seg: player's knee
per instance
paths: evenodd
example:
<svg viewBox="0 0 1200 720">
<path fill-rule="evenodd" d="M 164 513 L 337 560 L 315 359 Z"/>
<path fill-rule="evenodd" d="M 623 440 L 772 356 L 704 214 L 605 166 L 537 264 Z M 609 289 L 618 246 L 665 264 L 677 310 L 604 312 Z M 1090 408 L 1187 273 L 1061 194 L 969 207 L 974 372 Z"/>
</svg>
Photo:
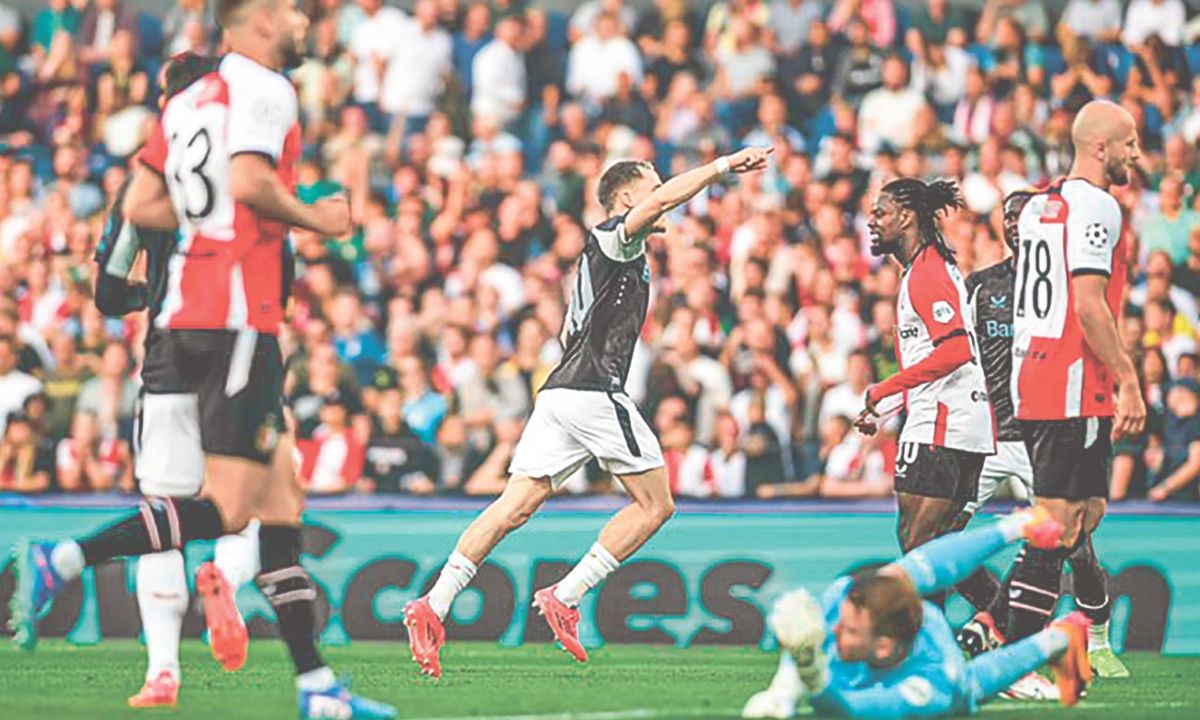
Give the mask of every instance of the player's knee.
<svg viewBox="0 0 1200 720">
<path fill-rule="evenodd" d="M 645 505 L 645 509 L 656 527 L 660 527 L 664 524 L 674 515 L 676 508 L 674 498 L 668 494 L 662 497 L 650 498 Z"/>
</svg>

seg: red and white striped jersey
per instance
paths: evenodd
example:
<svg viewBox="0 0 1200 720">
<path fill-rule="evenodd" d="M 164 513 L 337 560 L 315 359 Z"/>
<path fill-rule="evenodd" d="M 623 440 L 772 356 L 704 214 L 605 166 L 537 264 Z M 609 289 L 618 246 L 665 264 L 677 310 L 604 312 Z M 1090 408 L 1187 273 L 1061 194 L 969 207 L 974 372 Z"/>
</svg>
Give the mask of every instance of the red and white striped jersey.
<svg viewBox="0 0 1200 720">
<path fill-rule="evenodd" d="M 1015 294 L 1012 393 L 1015 417 L 1025 420 L 1055 420 L 1078 417 L 1112 417 L 1115 379 L 1087 344 L 1074 310 L 1075 295 L 1071 280 L 1074 276 L 1096 274 L 1108 277 L 1107 300 L 1114 317 L 1118 319 L 1125 280 L 1128 246 L 1122 242 L 1122 212 L 1116 199 L 1104 190 L 1083 179 L 1062 179 L 1029 200 L 1018 218 L 1019 246 Z"/>
<path fill-rule="evenodd" d="M 230 166 L 233 155 L 255 152 L 271 159 L 283 184 L 292 189 L 301 146 L 296 93 L 289 81 L 282 75 L 234 52 L 224 57 L 218 68 L 169 100 L 156 129 L 141 154 L 141 161 L 164 177 L 181 226 L 178 250 L 169 262 L 166 297 L 155 324 L 171 329 L 251 329 L 275 335 L 283 318 L 282 242 L 286 242 L 287 225 L 260 217 L 254 209 L 233 200 L 230 188 Z"/>
<path fill-rule="evenodd" d="M 907 416 L 899 438 L 900 443 L 919 443 L 985 454 L 995 453 L 995 427 L 974 332 L 974 319 L 963 279 L 957 268 L 945 260 L 932 246 L 926 246 L 918 254 L 904 274 L 896 309 L 896 340 L 897 360 L 902 370 L 913 366 L 928 357 L 940 342 L 965 334 L 970 342 L 973 358 L 949 374 L 906 391 L 904 399 Z"/>
</svg>

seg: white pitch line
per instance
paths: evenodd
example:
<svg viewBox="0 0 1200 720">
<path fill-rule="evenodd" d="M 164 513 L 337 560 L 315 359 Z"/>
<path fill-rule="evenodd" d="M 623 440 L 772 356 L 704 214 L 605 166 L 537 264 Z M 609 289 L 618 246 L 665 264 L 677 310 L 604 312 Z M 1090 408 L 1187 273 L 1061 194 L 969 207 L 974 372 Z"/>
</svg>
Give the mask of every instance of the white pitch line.
<svg viewBox="0 0 1200 720">
<path fill-rule="evenodd" d="M 690 717 L 732 717 L 740 715 L 740 711 L 729 709 L 699 708 L 664 710 L 638 709 L 619 711 L 609 711 L 589 712 L 484 716 L 466 716 L 423 718 L 418 720 L 651 720 L 659 718 Z"/>
</svg>

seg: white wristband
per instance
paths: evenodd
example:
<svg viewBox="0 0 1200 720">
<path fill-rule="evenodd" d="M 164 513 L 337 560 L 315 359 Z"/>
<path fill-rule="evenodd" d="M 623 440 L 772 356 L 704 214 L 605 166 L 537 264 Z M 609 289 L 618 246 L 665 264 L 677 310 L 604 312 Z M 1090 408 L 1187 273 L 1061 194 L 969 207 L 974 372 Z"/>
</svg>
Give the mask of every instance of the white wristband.
<svg viewBox="0 0 1200 720">
<path fill-rule="evenodd" d="M 731 166 L 728 157 L 722 156 L 715 161 L 716 168 L 720 175 L 728 175 L 731 171 Z"/>
</svg>

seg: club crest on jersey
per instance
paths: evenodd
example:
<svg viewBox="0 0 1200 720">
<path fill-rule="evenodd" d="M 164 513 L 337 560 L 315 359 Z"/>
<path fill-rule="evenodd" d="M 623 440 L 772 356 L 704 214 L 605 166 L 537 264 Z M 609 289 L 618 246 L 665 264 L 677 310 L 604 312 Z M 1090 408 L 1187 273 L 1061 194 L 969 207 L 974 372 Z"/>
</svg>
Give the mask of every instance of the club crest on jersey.
<svg viewBox="0 0 1200 720">
<path fill-rule="evenodd" d="M 1097 222 L 1092 224 L 1087 227 L 1084 234 L 1086 242 L 1090 248 L 1097 250 L 1102 250 L 1108 245 L 1108 230 L 1101 223 Z"/>
<path fill-rule="evenodd" d="M 651 277 L 651 273 L 649 263 L 644 263 L 642 277 L 643 282 L 650 282 Z"/>
<path fill-rule="evenodd" d="M 955 312 L 951 305 L 945 301 L 936 301 L 932 307 L 932 316 L 937 323 L 945 324 L 951 321 L 955 316 Z"/>
</svg>

